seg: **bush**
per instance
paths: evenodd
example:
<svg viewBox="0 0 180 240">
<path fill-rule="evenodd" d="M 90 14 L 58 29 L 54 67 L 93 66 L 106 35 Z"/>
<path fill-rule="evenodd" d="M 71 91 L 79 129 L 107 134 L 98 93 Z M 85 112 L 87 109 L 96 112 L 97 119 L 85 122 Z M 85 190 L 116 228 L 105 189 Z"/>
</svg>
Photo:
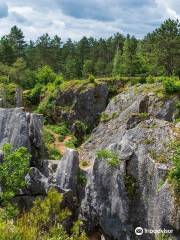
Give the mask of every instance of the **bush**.
<svg viewBox="0 0 180 240">
<path fill-rule="evenodd" d="M 49 157 L 51 160 L 60 160 L 62 156 L 59 150 L 54 147 L 49 145 L 48 147 L 48 151 Z"/>
<path fill-rule="evenodd" d="M 69 148 L 76 149 L 76 148 L 78 145 L 78 141 L 76 137 L 75 136 L 71 136 L 71 139 L 65 142 L 65 146 Z"/>
<path fill-rule="evenodd" d="M 72 229 L 72 233 L 68 235 L 64 228 L 63 223 L 68 219 L 71 214 L 69 210 L 62 208 L 62 204 L 63 198 L 62 194 L 58 193 L 58 191 L 54 189 L 51 189 L 47 196 L 44 200 L 37 198 L 34 203 L 33 207 L 30 211 L 25 213 L 19 218 L 18 218 L 16 222 L 10 221 L 3 221 L 0 217 L 0 239 L 3 240 L 37 240 L 35 239 L 42 240 L 59 240 L 57 239 L 66 240 L 87 240 L 86 234 L 81 229 L 82 224 L 80 220 L 75 223 Z"/>
<path fill-rule="evenodd" d="M 95 83 L 95 77 L 91 74 L 90 76 L 89 74 L 88 81 L 91 83 Z"/>
<path fill-rule="evenodd" d="M 27 173 L 29 169 L 29 164 L 31 156 L 26 148 L 22 147 L 18 148 L 19 149 L 14 150 L 10 144 L 5 144 L 2 149 L 4 155 L 2 164 L 0 164 L 0 181 L 3 191 L 0 196 L 0 199 L 2 204 L 6 209 L 7 214 L 7 218 L 12 215 L 16 215 L 16 209 L 12 204 L 11 206 L 10 201 L 15 195 L 19 189 L 25 187 L 25 180 L 24 178 Z"/>
<path fill-rule="evenodd" d="M 60 123 L 56 125 L 47 125 L 48 130 L 49 129 L 56 134 L 59 134 L 59 138 L 63 141 L 66 136 L 70 134 L 70 132 L 68 128 L 66 123 L 62 122 L 63 123 Z"/>
<path fill-rule="evenodd" d="M 105 149 L 101 150 L 96 153 L 97 158 L 106 160 L 107 164 L 112 167 L 114 168 L 118 167 L 120 163 L 120 159 L 119 159 L 117 154 Z"/>
<path fill-rule="evenodd" d="M 176 78 L 168 78 L 170 79 L 166 79 L 163 84 L 164 84 L 165 91 L 168 93 L 180 93 L 180 80 Z"/>
<path fill-rule="evenodd" d="M 43 131 L 43 137 L 45 144 L 50 144 L 54 142 L 55 140 L 55 139 L 52 133 L 46 128 L 44 128 Z"/>
</svg>

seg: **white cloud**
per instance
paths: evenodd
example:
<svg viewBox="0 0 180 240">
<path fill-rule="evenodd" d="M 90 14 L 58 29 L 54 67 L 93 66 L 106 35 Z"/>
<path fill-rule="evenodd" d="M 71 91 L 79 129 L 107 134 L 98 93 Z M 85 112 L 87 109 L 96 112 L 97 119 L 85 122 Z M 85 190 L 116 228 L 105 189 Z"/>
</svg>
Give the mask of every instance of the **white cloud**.
<svg viewBox="0 0 180 240">
<path fill-rule="evenodd" d="M 56 34 L 65 39 L 70 38 L 77 40 L 84 36 L 103 37 L 107 37 L 118 31 L 125 34 L 130 33 L 140 38 L 148 32 L 154 30 L 163 21 L 167 18 L 179 18 L 180 10 L 180 0 L 97 0 L 38 0 L 6 0 L 6 4 L 0 0 L 0 18 L 1 16 L 1 6 L 6 6 L 6 13 L 0 22 L 1 35 L 6 34 L 9 32 L 11 26 L 16 25 L 22 29 L 27 39 L 35 39 L 42 34 L 47 32 L 52 36 Z"/>
</svg>

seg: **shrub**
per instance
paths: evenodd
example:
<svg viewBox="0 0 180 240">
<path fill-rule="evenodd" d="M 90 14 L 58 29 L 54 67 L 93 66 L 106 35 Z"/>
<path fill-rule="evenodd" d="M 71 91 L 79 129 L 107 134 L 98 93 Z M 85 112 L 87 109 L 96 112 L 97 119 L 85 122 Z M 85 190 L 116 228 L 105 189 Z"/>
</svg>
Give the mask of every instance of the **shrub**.
<svg viewBox="0 0 180 240">
<path fill-rule="evenodd" d="M 112 167 L 115 168 L 119 166 L 120 160 L 118 157 L 119 156 L 115 153 L 114 153 L 111 151 L 105 149 L 98 151 L 96 154 L 97 158 L 106 160 L 107 164 Z"/>
<path fill-rule="evenodd" d="M 148 119 L 149 115 L 147 112 L 140 112 L 142 113 L 138 113 L 138 115 L 141 120 L 142 121 L 143 121 L 147 119 Z"/>
<path fill-rule="evenodd" d="M 168 78 L 170 79 L 166 79 L 163 84 L 164 84 L 165 91 L 168 93 L 174 93 L 178 92 L 176 93 L 180 92 L 180 80 L 175 78 Z"/>
<path fill-rule="evenodd" d="M 0 164 L 0 181 L 3 191 L 0 196 L 0 200 L 1 200 L 3 206 L 6 208 L 7 212 L 7 217 L 11 216 L 16 214 L 16 208 L 12 205 L 11 205 L 9 201 L 13 198 L 19 189 L 25 187 L 25 180 L 24 178 L 27 173 L 29 169 L 29 163 L 31 156 L 26 148 L 22 147 L 18 148 L 19 149 L 14 150 L 10 144 L 5 144 L 3 147 L 3 153 L 4 155 L 2 164 Z"/>
<path fill-rule="evenodd" d="M 76 149 L 76 148 L 78 145 L 78 141 L 76 137 L 75 136 L 71 136 L 71 139 L 65 142 L 65 146 L 69 148 Z"/>
<path fill-rule="evenodd" d="M 80 186 L 85 186 L 87 181 L 87 177 L 86 176 L 83 172 L 79 171 L 78 178 L 77 177 L 78 183 Z"/>
<path fill-rule="evenodd" d="M 59 125 L 47 125 L 48 130 L 49 129 L 56 134 L 59 134 L 60 135 L 60 139 L 64 140 L 65 136 L 69 135 L 70 133 L 69 129 L 68 128 L 66 123 L 62 122 L 62 123 L 57 124 Z"/>
<path fill-rule="evenodd" d="M 0 239 L 3 240 L 37 240 L 35 239 L 42 240 L 59 240 L 57 239 L 66 240 L 87 240 L 86 234 L 82 230 L 82 224 L 80 220 L 75 223 L 71 231 L 71 234 L 68 235 L 64 228 L 63 223 L 68 219 L 71 214 L 69 210 L 62 208 L 62 204 L 63 198 L 62 194 L 58 193 L 58 191 L 54 189 L 51 189 L 48 194 L 46 198 L 42 200 L 42 199 L 38 198 L 34 201 L 34 205 L 30 211 L 25 213 L 20 217 L 18 218 L 16 222 L 10 221 L 3 221 L 0 214 Z M 1 215 L 3 210 L 0 209 Z"/>
<path fill-rule="evenodd" d="M 137 180 L 131 175 L 125 175 L 124 178 L 124 182 L 126 189 L 127 192 L 129 197 L 132 198 L 136 197 L 138 193 L 138 187 Z"/>
<path fill-rule="evenodd" d="M 88 81 L 91 83 L 95 83 L 95 78 L 91 73 L 88 78 Z"/>
<path fill-rule="evenodd" d="M 54 147 L 50 145 L 48 147 L 48 154 L 50 159 L 53 160 L 60 160 L 62 156 L 59 150 Z"/>
<path fill-rule="evenodd" d="M 55 140 L 53 134 L 45 127 L 44 126 L 43 133 L 43 137 L 45 144 L 46 146 L 46 144 L 50 144 L 54 142 Z"/>
<path fill-rule="evenodd" d="M 151 84 L 155 82 L 155 77 L 154 77 L 150 75 L 150 77 L 149 75 L 146 79 L 146 82 Z"/>
</svg>

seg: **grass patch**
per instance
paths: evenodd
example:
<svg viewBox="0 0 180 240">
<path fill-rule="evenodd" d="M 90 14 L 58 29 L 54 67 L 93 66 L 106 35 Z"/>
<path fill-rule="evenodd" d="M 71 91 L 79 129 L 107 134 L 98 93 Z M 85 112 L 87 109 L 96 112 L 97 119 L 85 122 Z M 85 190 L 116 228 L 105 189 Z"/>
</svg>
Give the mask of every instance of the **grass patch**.
<svg viewBox="0 0 180 240">
<path fill-rule="evenodd" d="M 63 92 L 74 89 L 75 90 L 84 90 L 88 88 L 94 87 L 94 80 L 93 82 L 89 80 L 69 80 L 71 81 L 66 81 L 62 82 L 60 86 L 60 90 Z"/>
<path fill-rule="evenodd" d="M 105 112 L 104 111 L 101 115 L 101 117 L 100 121 L 103 122 L 107 122 L 117 117 L 117 113 L 115 112 L 111 115 Z"/>
<path fill-rule="evenodd" d="M 117 154 L 111 151 L 104 149 L 99 151 L 96 154 L 97 158 L 105 160 L 110 167 L 117 168 L 119 166 L 120 162 L 120 160 Z"/>
<path fill-rule="evenodd" d="M 143 121 L 147 119 L 148 119 L 149 115 L 147 112 L 141 112 L 143 113 L 138 113 L 138 117 L 139 117 L 141 121 Z"/>
<path fill-rule="evenodd" d="M 149 149 L 148 152 L 152 159 L 153 159 L 158 163 L 168 163 L 166 162 L 170 159 L 168 158 L 166 153 L 162 151 L 161 153 L 157 153 L 154 149 Z"/>
<path fill-rule="evenodd" d="M 157 192 L 160 192 L 161 189 L 165 182 L 165 181 L 161 179 L 158 184 L 157 187 Z"/>
</svg>

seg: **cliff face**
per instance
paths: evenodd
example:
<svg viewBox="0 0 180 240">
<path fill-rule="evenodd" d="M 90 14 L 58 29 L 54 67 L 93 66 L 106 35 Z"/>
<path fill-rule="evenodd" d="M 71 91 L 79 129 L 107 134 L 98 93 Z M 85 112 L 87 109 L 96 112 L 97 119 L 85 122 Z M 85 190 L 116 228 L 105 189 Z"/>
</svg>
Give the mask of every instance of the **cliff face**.
<svg viewBox="0 0 180 240">
<path fill-rule="evenodd" d="M 72 125 L 75 120 L 79 120 L 87 124 L 91 128 L 95 126 L 97 122 L 102 111 L 104 111 L 106 107 L 108 98 L 108 88 L 106 84 L 99 84 L 95 87 L 92 83 L 92 86 L 86 87 L 83 89 L 82 87 L 76 88 L 71 88 L 64 91 L 63 92 L 61 91 L 57 94 L 55 102 L 55 106 L 56 112 L 54 118 L 55 122 L 60 121 L 68 121 Z"/>
<path fill-rule="evenodd" d="M 43 144 L 41 133 L 43 121 L 42 115 L 26 113 L 23 108 L 16 108 L 12 109 L 0 108 L 0 146 L 1 146 L 6 143 L 8 143 L 12 144 L 14 148 L 17 148 L 22 146 L 28 148 L 30 152 L 32 155 L 32 164 L 34 165 L 38 165 L 38 161 L 41 157 L 42 152 Z"/>
<path fill-rule="evenodd" d="M 101 123 L 93 132 L 89 140 L 81 147 L 80 156 L 82 160 L 90 161 L 92 166 L 89 170 L 87 184 L 85 188 L 85 195 L 81 204 L 81 215 L 85 221 L 90 232 L 94 232 L 99 227 L 107 239 L 137 239 L 134 231 L 136 227 L 140 226 L 147 229 L 172 229 L 177 240 L 180 238 L 180 208 L 177 203 L 172 188 L 168 182 L 167 177 L 169 169 L 172 165 L 171 158 L 172 152 L 169 146 L 174 141 L 180 140 L 179 128 L 171 122 L 177 113 L 175 107 L 176 98 L 168 99 L 157 97 L 153 91 L 147 91 L 142 87 L 137 88 L 133 88 L 115 97 L 108 105 L 105 114 L 109 116 L 109 120 Z M 120 162 L 115 167 L 111 166 L 105 158 L 97 156 L 97 152 L 106 149 L 116 154 Z M 143 234 L 140 239 L 155 239 L 153 234 Z"/>
</svg>

